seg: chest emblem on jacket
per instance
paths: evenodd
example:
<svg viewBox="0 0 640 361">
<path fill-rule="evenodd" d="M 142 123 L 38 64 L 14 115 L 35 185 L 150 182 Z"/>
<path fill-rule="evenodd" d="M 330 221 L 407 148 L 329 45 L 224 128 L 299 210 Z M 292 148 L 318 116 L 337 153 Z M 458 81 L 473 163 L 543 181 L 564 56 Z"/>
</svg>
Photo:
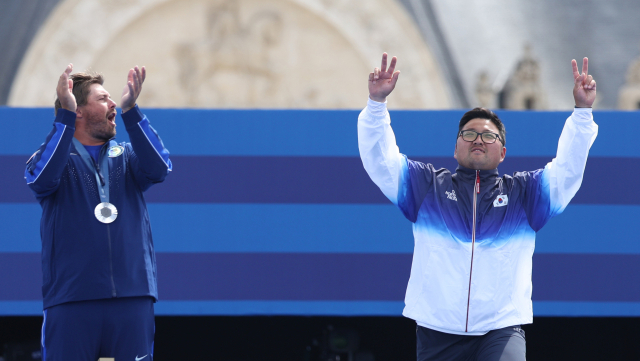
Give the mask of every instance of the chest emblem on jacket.
<svg viewBox="0 0 640 361">
<path fill-rule="evenodd" d="M 501 194 L 497 196 L 493 203 L 494 207 L 499 207 L 506 206 L 508 203 L 508 196 L 506 195 Z"/>
<path fill-rule="evenodd" d="M 122 155 L 124 151 L 124 147 L 117 145 L 118 146 L 113 146 L 108 149 L 108 157 L 113 158 Z"/>
<path fill-rule="evenodd" d="M 455 190 L 450 191 L 452 192 L 445 191 L 445 195 L 446 194 L 448 199 L 455 201 L 457 201 L 457 196 L 456 198 Z"/>
</svg>

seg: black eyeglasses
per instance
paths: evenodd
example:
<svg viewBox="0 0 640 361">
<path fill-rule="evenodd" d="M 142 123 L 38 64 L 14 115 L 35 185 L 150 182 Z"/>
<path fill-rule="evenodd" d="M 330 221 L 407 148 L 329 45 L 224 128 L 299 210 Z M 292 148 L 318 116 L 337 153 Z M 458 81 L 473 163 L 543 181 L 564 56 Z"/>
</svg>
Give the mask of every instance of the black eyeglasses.
<svg viewBox="0 0 640 361">
<path fill-rule="evenodd" d="M 481 136 L 482 141 L 487 144 L 491 144 L 496 142 L 500 137 L 497 133 L 487 132 L 479 133 L 473 130 L 461 130 L 458 136 L 461 137 L 465 141 L 470 142 L 474 142 L 478 136 Z"/>
</svg>

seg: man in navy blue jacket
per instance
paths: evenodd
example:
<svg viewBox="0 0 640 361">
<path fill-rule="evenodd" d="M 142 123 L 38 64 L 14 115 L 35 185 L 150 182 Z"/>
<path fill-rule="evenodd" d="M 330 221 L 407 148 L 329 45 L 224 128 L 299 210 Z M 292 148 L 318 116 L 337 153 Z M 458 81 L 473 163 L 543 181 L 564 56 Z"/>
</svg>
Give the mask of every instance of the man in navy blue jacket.
<svg viewBox="0 0 640 361">
<path fill-rule="evenodd" d="M 57 84 L 56 116 L 52 129 L 45 141 L 27 163 L 25 179 L 43 208 L 41 223 L 44 317 L 42 332 L 43 361 L 96 360 L 100 357 L 113 357 L 119 360 L 153 360 L 154 316 L 153 304 L 157 299 L 155 256 L 148 213 L 143 193 L 154 184 L 162 182 L 173 168 L 168 153 L 157 134 L 136 104 L 146 73 L 145 67 L 130 69 L 121 100 L 122 118 L 132 143 L 115 143 L 116 104 L 105 89 L 101 75 L 79 73 L 71 75 L 72 64 L 68 65 Z"/>
</svg>

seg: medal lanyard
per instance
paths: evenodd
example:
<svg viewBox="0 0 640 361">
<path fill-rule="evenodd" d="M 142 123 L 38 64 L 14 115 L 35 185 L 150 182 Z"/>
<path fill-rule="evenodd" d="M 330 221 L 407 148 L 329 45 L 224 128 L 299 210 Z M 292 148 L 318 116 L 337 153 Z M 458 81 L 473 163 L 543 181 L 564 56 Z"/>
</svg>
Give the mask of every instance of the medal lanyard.
<svg viewBox="0 0 640 361">
<path fill-rule="evenodd" d="M 75 138 L 73 138 L 73 142 L 76 149 L 81 157 L 90 169 L 92 169 L 95 175 L 101 201 L 109 203 L 109 178 L 108 157 L 102 155 L 102 148 L 99 154 L 99 165 L 96 169 L 97 164 L 82 144 Z M 106 173 L 106 177 L 102 175 Z"/>
</svg>

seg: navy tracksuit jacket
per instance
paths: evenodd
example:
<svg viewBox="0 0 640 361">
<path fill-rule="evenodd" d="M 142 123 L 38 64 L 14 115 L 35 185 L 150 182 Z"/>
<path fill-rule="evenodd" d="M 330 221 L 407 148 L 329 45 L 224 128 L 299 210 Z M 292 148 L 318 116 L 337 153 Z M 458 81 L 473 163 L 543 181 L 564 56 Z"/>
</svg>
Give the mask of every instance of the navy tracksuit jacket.
<svg viewBox="0 0 640 361">
<path fill-rule="evenodd" d="M 162 182 L 172 169 L 169 153 L 147 119 L 136 107 L 121 115 L 132 143 L 119 143 L 125 150 L 119 156 L 109 157 L 108 149 L 117 145 L 115 140 L 105 143 L 100 153 L 100 160 L 108 156 L 109 170 L 101 170 L 104 177 L 109 176 L 110 201 L 118 210 L 117 220 L 109 224 L 100 223 L 94 215 L 94 209 L 100 203 L 95 172 L 83 160 L 72 142 L 75 129 L 75 113 L 59 108 L 52 130 L 40 148 L 28 162 L 25 173 L 26 180 L 43 209 L 41 225 L 44 309 L 67 302 L 124 297 L 149 296 L 157 300 L 156 263 L 149 218 L 143 193 L 154 184 Z"/>
</svg>

